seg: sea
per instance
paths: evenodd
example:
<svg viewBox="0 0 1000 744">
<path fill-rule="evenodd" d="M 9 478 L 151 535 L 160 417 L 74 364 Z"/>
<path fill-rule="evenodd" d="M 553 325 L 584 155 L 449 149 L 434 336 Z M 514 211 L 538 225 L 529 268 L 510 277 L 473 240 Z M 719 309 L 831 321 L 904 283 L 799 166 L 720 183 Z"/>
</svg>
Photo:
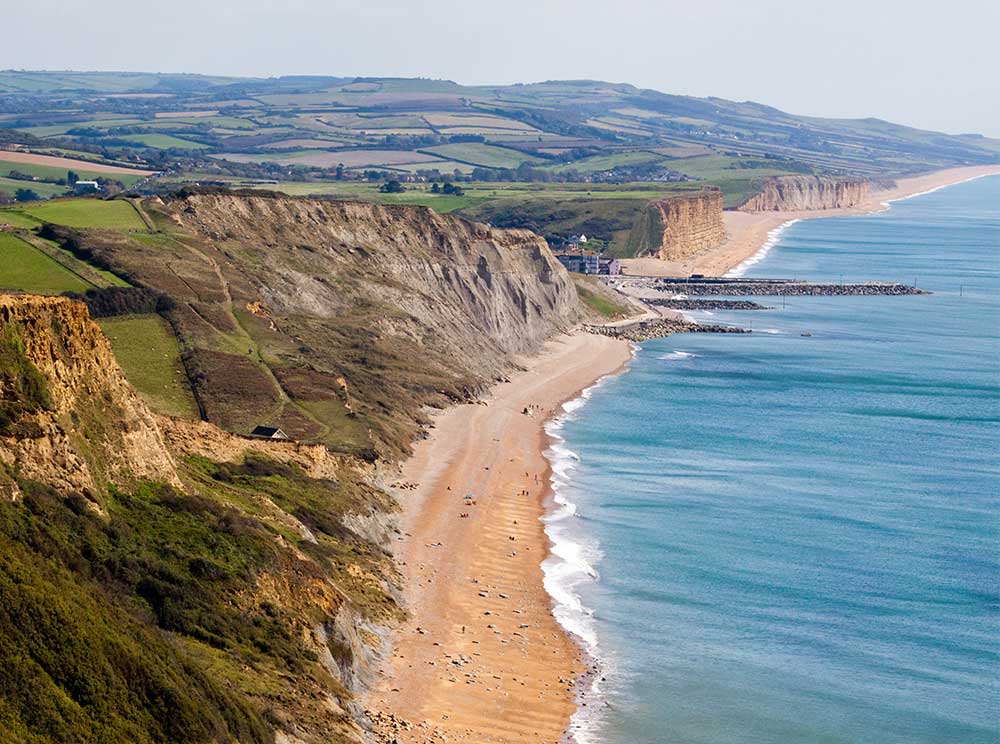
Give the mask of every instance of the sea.
<svg viewBox="0 0 1000 744">
<path fill-rule="evenodd" d="M 548 424 L 555 494 L 545 522 L 554 550 L 543 566 L 558 618 L 588 650 L 596 670 L 570 731 L 578 744 L 748 744 L 759 743 L 998 744 L 1000 736 L 1000 177 L 986 177 L 892 203 L 887 211 L 866 216 L 813 219 L 788 225 L 737 274 L 843 282 L 881 280 L 914 284 L 934 294 L 914 296 L 768 298 L 768 311 L 692 313 L 697 319 L 753 327 L 750 335 L 682 334 L 642 344 L 626 372 L 598 382 Z"/>
</svg>

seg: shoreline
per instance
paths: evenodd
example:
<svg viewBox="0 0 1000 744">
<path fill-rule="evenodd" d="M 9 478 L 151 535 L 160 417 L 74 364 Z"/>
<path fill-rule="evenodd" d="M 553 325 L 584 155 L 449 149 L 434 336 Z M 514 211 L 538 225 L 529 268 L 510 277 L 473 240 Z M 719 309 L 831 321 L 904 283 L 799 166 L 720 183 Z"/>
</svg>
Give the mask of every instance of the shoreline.
<svg viewBox="0 0 1000 744">
<path fill-rule="evenodd" d="M 545 588 L 552 600 L 552 613 L 567 635 L 575 641 L 583 662 L 583 667 L 577 677 L 578 685 L 574 700 L 575 707 L 559 742 L 566 744 L 585 744 L 591 740 L 588 735 L 601 720 L 597 708 L 588 707 L 587 698 L 599 699 L 601 695 L 600 683 L 608 672 L 605 658 L 601 655 L 597 636 L 589 621 L 592 615 L 580 602 L 574 588 L 579 584 L 598 580 L 597 572 L 582 553 L 582 546 L 569 537 L 559 536 L 557 528 L 559 522 L 576 514 L 576 504 L 560 496 L 560 484 L 570 482 L 569 473 L 576 468 L 572 463 L 580 458 L 567 447 L 560 431 L 591 398 L 592 392 L 613 378 L 625 373 L 639 350 L 637 345 L 630 343 L 628 359 L 616 370 L 601 377 L 564 402 L 545 421 L 543 425 L 547 446 L 543 453 L 547 463 L 546 477 L 547 493 L 544 503 L 545 511 L 542 519 L 548 541 L 548 554 L 542 564 Z"/>
<path fill-rule="evenodd" d="M 595 644 L 566 618 L 566 604 L 551 590 L 553 567 L 568 562 L 556 553 L 559 543 L 549 529 L 566 503 L 559 500 L 552 451 L 559 443 L 561 425 L 596 386 L 624 371 L 635 354 L 633 344 L 577 331 L 549 342 L 541 353 L 520 363 L 526 368 L 492 389 L 486 402 L 451 407 L 436 417 L 429 437 L 415 444 L 413 456 L 404 463 L 398 497 L 403 508 L 402 534 L 393 550 L 404 576 L 404 601 L 411 617 L 393 632 L 393 652 L 363 702 L 375 714 L 377 741 L 410 744 L 430 742 L 502 743 L 574 741 L 574 729 L 586 728 L 587 708 L 580 702 L 593 693 L 602 671 Z M 688 266 L 686 273 L 725 274 L 755 264 L 778 242 L 787 226 L 802 219 L 867 214 L 887 210 L 890 203 L 980 177 L 1000 174 L 1000 166 L 941 171 L 901 181 L 895 188 L 874 193 L 864 204 L 852 209 L 757 213 L 726 212 L 742 223 L 724 246 L 683 263 L 652 260 L 664 267 Z M 528 416 L 519 412 L 527 405 L 537 406 Z"/>
<path fill-rule="evenodd" d="M 942 188 L 978 178 L 1000 174 L 1000 166 L 972 166 L 940 170 L 928 174 L 900 179 L 893 188 L 875 191 L 861 204 L 855 207 L 840 209 L 797 211 L 743 212 L 728 210 L 722 214 L 728 237 L 722 245 L 689 258 L 677 261 L 665 261 L 655 258 L 626 259 L 622 262 L 624 275 L 666 276 L 683 277 L 698 273 L 708 276 L 725 276 L 745 263 L 747 267 L 761 258 L 780 238 L 780 233 L 792 223 L 800 220 L 844 216 L 864 215 L 885 211 L 892 202 L 919 196 Z"/>
<path fill-rule="evenodd" d="M 525 369 L 494 387 L 483 402 L 450 407 L 435 418 L 431 436 L 414 444 L 414 455 L 404 463 L 398 497 L 403 507 L 402 526 L 394 551 L 404 578 L 404 602 L 411 617 L 393 632 L 393 651 L 364 702 L 373 711 L 380 742 L 395 739 L 402 744 L 430 742 L 507 743 L 561 741 L 569 727 L 589 664 L 582 642 L 557 619 L 556 601 L 548 591 L 543 562 L 555 555 L 545 519 L 554 505 L 551 463 L 545 454 L 553 442 L 545 428 L 565 412 L 564 404 L 577 399 L 602 380 L 621 372 L 632 358 L 632 346 L 622 341 L 579 331 L 550 341 L 539 355 L 521 363 Z"/>
</svg>

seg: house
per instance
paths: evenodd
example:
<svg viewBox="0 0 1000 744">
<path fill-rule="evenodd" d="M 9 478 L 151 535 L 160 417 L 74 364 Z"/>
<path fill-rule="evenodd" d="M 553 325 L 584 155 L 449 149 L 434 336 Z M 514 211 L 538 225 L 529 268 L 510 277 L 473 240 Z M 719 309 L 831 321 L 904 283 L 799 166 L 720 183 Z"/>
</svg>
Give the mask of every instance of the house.
<svg viewBox="0 0 1000 744">
<path fill-rule="evenodd" d="M 78 194 L 95 193 L 101 190 L 97 181 L 91 180 L 77 180 L 73 185 L 74 192 Z"/>
<path fill-rule="evenodd" d="M 616 258 L 613 257 L 609 258 L 599 258 L 598 274 L 607 275 L 621 275 L 621 266 L 620 261 Z"/>
<path fill-rule="evenodd" d="M 257 426 L 250 432 L 250 437 L 275 440 L 288 440 L 289 438 L 279 427 Z"/>
<path fill-rule="evenodd" d="M 595 274 L 599 273 L 599 257 L 597 253 L 583 252 L 577 252 L 573 253 L 559 253 L 555 254 L 556 259 L 569 271 L 578 273 L 591 274 Z"/>
</svg>

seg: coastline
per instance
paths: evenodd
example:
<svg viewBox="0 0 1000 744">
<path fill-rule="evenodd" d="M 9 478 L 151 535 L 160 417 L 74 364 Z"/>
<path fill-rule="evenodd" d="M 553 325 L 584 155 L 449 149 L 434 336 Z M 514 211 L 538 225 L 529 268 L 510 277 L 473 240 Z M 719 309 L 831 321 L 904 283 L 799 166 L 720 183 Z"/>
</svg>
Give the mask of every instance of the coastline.
<svg viewBox="0 0 1000 744">
<path fill-rule="evenodd" d="M 625 342 L 579 332 L 552 340 L 541 354 L 520 362 L 526 368 L 492 390 L 486 404 L 455 406 L 436 417 L 431 436 L 415 444 L 413 456 L 403 465 L 399 497 L 404 509 L 402 533 L 395 552 L 404 576 L 404 599 L 411 618 L 394 632 L 393 656 L 380 672 L 380 680 L 364 701 L 375 712 L 378 742 L 559 742 L 586 729 L 586 709 L 580 706 L 599 676 L 592 640 L 575 625 L 582 614 L 566 618 L 567 603 L 552 592 L 552 567 L 568 561 L 558 554 L 550 526 L 567 505 L 559 499 L 553 464 L 560 458 L 558 429 L 589 391 L 628 366 L 633 347 Z M 726 212 L 729 240 L 719 248 L 685 262 L 656 262 L 662 275 L 701 273 L 716 276 L 740 270 L 762 259 L 788 225 L 802 219 L 865 214 L 886 210 L 889 203 L 983 176 L 1000 174 L 999 166 L 947 170 L 903 180 L 892 189 L 875 192 L 864 204 L 852 209 L 757 213 Z M 475 506 L 465 507 L 464 494 L 475 493 Z M 525 405 L 538 405 L 530 416 L 521 413 Z"/>
<path fill-rule="evenodd" d="M 582 647 L 557 618 L 542 566 L 553 547 L 544 517 L 553 497 L 551 464 L 545 455 L 553 440 L 545 428 L 564 411 L 563 404 L 578 398 L 601 380 L 621 371 L 632 357 L 631 344 L 581 331 L 552 340 L 540 354 L 522 363 L 524 370 L 494 387 L 484 402 L 453 407 L 436 416 L 431 436 L 416 443 L 413 455 L 403 466 L 398 496 L 403 507 L 401 535 L 394 548 L 404 579 L 404 601 L 410 616 L 394 633 L 393 654 L 381 670 L 379 681 L 366 699 L 382 741 L 396 740 L 402 744 L 437 741 L 480 743 L 560 742 L 577 707 L 578 689 L 589 664 Z"/>
<path fill-rule="evenodd" d="M 1000 175 L 1000 166 L 974 166 L 948 169 L 899 180 L 894 188 L 872 192 L 865 202 L 853 208 L 824 210 L 757 212 L 724 211 L 723 218 L 728 238 L 721 246 L 680 261 L 664 261 L 654 258 L 626 259 L 622 262 L 625 274 L 653 276 L 688 276 L 697 272 L 708 276 L 723 276 L 755 258 L 761 250 L 767 250 L 776 243 L 782 230 L 795 221 L 808 219 L 869 214 L 886 210 L 891 202 L 916 196 L 972 179 L 992 175 Z"/>
</svg>

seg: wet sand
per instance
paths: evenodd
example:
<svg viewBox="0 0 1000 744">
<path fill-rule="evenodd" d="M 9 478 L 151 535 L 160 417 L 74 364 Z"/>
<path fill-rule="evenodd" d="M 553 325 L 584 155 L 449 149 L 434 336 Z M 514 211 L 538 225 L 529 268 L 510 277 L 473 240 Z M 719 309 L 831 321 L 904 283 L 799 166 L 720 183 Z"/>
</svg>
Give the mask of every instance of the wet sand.
<svg viewBox="0 0 1000 744">
<path fill-rule="evenodd" d="M 544 589 L 541 564 L 550 547 L 540 519 L 548 489 L 548 465 L 542 453 L 548 444 L 542 424 L 567 401 L 602 377 L 620 370 L 632 355 L 627 343 L 582 332 L 553 340 L 540 355 L 524 363 L 528 369 L 494 388 L 486 404 L 459 405 L 439 415 L 429 438 L 416 443 L 414 456 L 404 464 L 402 481 L 417 486 L 399 490 L 404 509 L 403 536 L 395 548 L 405 579 L 404 600 L 411 617 L 394 636 L 394 653 L 379 684 L 366 701 L 368 708 L 406 720 L 413 728 L 383 727 L 386 742 L 393 736 L 402 744 L 437 741 L 486 743 L 559 742 L 575 708 L 576 680 L 585 669 L 580 650 L 551 615 L 551 599 Z"/>
<path fill-rule="evenodd" d="M 884 210 L 886 202 L 910 196 L 979 176 L 1000 174 L 1000 166 L 976 166 L 972 167 L 948 169 L 910 178 L 899 179 L 893 189 L 874 191 L 862 205 L 848 209 L 747 213 L 735 211 L 725 211 L 723 217 L 728 236 L 727 241 L 719 247 L 680 261 L 663 261 L 655 258 L 627 259 L 622 262 L 626 274 L 636 275 L 685 277 L 695 273 L 719 277 L 734 268 L 761 249 L 768 240 L 769 233 L 791 220 L 865 214 Z"/>
</svg>

